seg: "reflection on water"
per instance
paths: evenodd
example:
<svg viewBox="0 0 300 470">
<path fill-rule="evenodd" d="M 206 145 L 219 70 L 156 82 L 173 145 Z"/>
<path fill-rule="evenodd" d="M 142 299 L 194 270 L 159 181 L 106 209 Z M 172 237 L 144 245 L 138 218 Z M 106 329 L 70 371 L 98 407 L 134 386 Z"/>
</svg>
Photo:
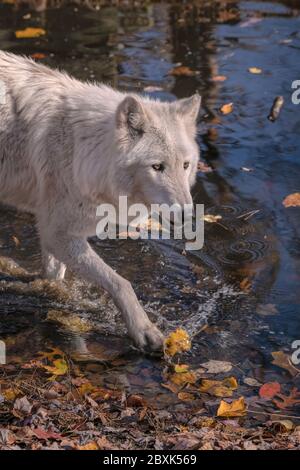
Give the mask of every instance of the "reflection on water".
<svg viewBox="0 0 300 470">
<path fill-rule="evenodd" d="M 298 208 L 285 209 L 281 202 L 286 195 L 299 190 L 300 110 L 291 101 L 291 82 L 299 78 L 300 28 L 299 2 L 293 0 L 277 2 L 197 1 L 184 4 L 140 2 L 125 7 L 105 6 L 99 1 L 56 2 L 31 1 L 14 4 L 0 3 L 0 48 L 18 53 L 44 54 L 43 63 L 64 69 L 81 79 L 103 80 L 123 89 L 142 91 L 150 85 L 158 88 L 152 95 L 165 99 L 187 96 L 197 91 L 204 97 L 199 129 L 199 143 L 204 161 L 214 169 L 209 173 L 199 173 L 194 193 L 194 202 L 205 203 L 206 213 L 223 216 L 219 224 L 206 224 L 205 247 L 201 252 L 184 253 L 182 242 L 93 241 L 94 247 L 109 264 L 133 283 L 139 297 L 152 318 L 166 331 L 182 324 L 194 338 L 189 360 L 195 364 L 211 359 L 225 359 L 238 365 L 244 373 L 265 381 L 281 373 L 271 365 L 270 352 L 276 350 L 290 351 L 292 341 L 299 338 L 299 278 L 300 256 Z M 38 240 L 32 217 L 3 207 L 0 213 L 0 334 L 8 343 L 9 360 L 27 360 L 37 351 L 51 345 L 59 345 L 83 365 L 94 381 L 125 385 L 133 390 L 143 390 L 151 396 L 169 394 L 159 387 L 161 368 L 159 362 L 141 356 L 132 351 L 119 315 L 108 296 L 77 280 L 67 280 L 63 286 L 39 280 L 40 256 Z M 92 326 L 86 332 L 75 333 L 56 317 L 50 321 L 49 311 L 73 312 Z M 16 40 L 13 32 L 29 26 L 45 28 L 47 35 L 38 39 Z M 266 117 L 276 95 L 284 95 L 285 104 L 277 123 L 270 123 Z M 198 72 L 192 76 L 171 76 L 168 72 L 178 62 Z M 219 106 L 229 102 L 234 102 L 234 112 L 224 117 L 218 113 Z M 261 315 L 263 305 L 273 304 L 276 315 Z M 249 66 L 262 68 L 262 75 L 250 75 Z M 227 77 L 223 82 L 214 80 L 219 75 Z M 14 268 L 12 258 L 23 268 Z M 109 358 L 113 364 L 109 367 L 103 365 Z"/>
</svg>

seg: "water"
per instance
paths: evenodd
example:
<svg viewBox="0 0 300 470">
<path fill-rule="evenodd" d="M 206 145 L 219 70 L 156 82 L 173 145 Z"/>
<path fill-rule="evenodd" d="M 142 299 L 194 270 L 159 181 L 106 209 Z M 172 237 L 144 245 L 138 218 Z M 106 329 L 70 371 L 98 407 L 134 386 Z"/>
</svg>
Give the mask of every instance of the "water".
<svg viewBox="0 0 300 470">
<path fill-rule="evenodd" d="M 291 83 L 300 78 L 300 5 L 298 1 L 257 2 L 229 1 L 201 1 L 184 4 L 141 2 L 135 7 L 98 7 L 97 1 L 84 7 L 80 2 L 71 5 L 67 2 L 50 4 L 48 9 L 37 12 L 24 5 L 0 4 L 0 44 L 2 49 L 22 54 L 44 53 L 43 63 L 64 69 L 78 78 L 104 81 L 124 90 L 142 91 L 149 86 L 162 88 L 152 94 L 164 100 L 187 96 L 197 91 L 203 96 L 203 104 L 199 126 L 199 143 L 204 161 L 214 169 L 211 173 L 199 173 L 193 193 L 195 202 L 204 203 L 206 213 L 223 216 L 220 224 L 206 224 L 204 250 L 184 254 L 182 242 L 151 242 L 137 241 L 93 242 L 94 247 L 109 264 L 130 280 L 149 314 L 166 332 L 183 325 L 193 337 L 193 347 L 185 360 L 196 366 L 210 359 L 227 360 L 236 365 L 241 381 L 246 375 L 264 382 L 276 379 L 289 388 L 292 380 L 287 372 L 272 365 L 271 352 L 281 350 L 290 354 L 292 341 L 300 339 L 299 281 L 300 277 L 299 208 L 284 208 L 281 201 L 289 194 L 300 190 L 300 107 L 291 102 Z M 160 386 L 163 365 L 159 360 L 141 356 L 132 349 L 119 315 L 108 296 L 77 280 L 68 279 L 63 287 L 39 280 L 40 250 L 32 216 L 1 207 L 0 212 L 0 336 L 7 341 L 9 362 L 25 362 L 40 350 L 54 345 L 67 351 L 93 381 L 111 387 L 126 387 L 132 391 L 142 393 L 162 404 L 171 402 L 177 398 Z M 91 324 L 89 332 L 75 333 L 60 322 L 46 320 L 52 310 L 74 313 Z M 13 32 L 28 26 L 43 27 L 48 35 L 37 39 L 16 40 Z M 272 123 L 266 118 L 276 95 L 284 95 L 285 103 L 278 121 Z M 168 72 L 179 62 L 198 72 L 193 76 L 172 77 Z M 233 101 L 235 111 L 225 117 L 218 113 L 219 106 Z M 260 67 L 264 72 L 259 75 L 249 74 L 248 67 Z M 221 83 L 213 80 L 218 74 L 228 78 Z M 12 258 L 23 268 L 15 269 L 11 264 Z"/>
</svg>

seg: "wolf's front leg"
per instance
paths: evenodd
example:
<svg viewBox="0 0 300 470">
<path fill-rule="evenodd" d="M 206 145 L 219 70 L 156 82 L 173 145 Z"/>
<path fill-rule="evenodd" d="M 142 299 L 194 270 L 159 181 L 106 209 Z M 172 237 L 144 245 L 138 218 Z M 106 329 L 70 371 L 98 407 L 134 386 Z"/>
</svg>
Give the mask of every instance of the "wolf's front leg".
<svg viewBox="0 0 300 470">
<path fill-rule="evenodd" d="M 58 260 L 50 253 L 46 250 L 47 249 L 42 248 L 42 257 L 43 271 L 43 275 L 46 279 L 53 280 L 63 280 L 65 275 L 66 267 L 63 263 Z"/>
<path fill-rule="evenodd" d="M 67 266 L 73 273 L 90 282 L 106 290 L 112 297 L 121 312 L 130 336 L 138 347 L 144 350 L 158 351 L 163 349 L 163 335 L 158 329 L 149 319 L 147 315 L 139 303 L 130 282 L 126 280 L 119 275 L 102 260 L 94 251 L 86 240 L 78 238 L 74 238 L 65 233 L 59 232 L 52 235 L 51 239 L 43 239 L 43 244 L 49 252 L 53 253 L 55 257 Z"/>
</svg>

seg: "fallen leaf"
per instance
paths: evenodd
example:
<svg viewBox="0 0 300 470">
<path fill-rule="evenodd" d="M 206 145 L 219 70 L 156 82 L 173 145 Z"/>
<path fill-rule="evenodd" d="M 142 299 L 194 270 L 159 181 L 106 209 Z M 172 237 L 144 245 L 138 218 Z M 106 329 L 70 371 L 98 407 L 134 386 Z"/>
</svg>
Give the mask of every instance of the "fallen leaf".
<svg viewBox="0 0 300 470">
<path fill-rule="evenodd" d="M 128 397 L 126 402 L 128 407 L 145 407 L 147 404 L 146 400 L 142 397 L 138 395 L 133 394 Z"/>
<path fill-rule="evenodd" d="M 219 397 L 228 397 L 232 396 L 234 390 L 238 389 L 238 383 L 234 377 L 230 377 L 220 381 L 216 380 L 202 379 L 199 389 L 200 392 L 207 393 L 214 396 Z"/>
<path fill-rule="evenodd" d="M 262 73 L 262 69 L 255 67 L 252 67 L 248 68 L 248 71 L 253 74 L 260 74 Z"/>
<path fill-rule="evenodd" d="M 259 304 L 256 309 L 256 313 L 260 315 L 265 316 L 275 315 L 279 313 L 278 310 L 274 304 Z"/>
<path fill-rule="evenodd" d="M 193 76 L 197 74 L 197 72 L 190 69 L 189 67 L 185 66 L 177 66 L 173 68 L 168 72 L 169 75 L 178 76 Z"/>
<path fill-rule="evenodd" d="M 32 405 L 28 400 L 26 396 L 24 396 L 24 397 L 16 399 L 14 405 L 14 410 L 13 408 L 14 415 L 20 418 L 24 417 L 30 414 L 30 413 L 32 409 Z"/>
<path fill-rule="evenodd" d="M 273 421 L 272 424 L 279 432 L 287 432 L 293 430 L 294 426 L 295 427 L 294 423 L 290 420 L 281 420 L 277 421 Z"/>
<path fill-rule="evenodd" d="M 179 373 L 175 373 L 171 375 L 170 376 L 169 378 L 174 384 L 179 386 L 182 387 L 188 383 L 193 384 L 195 383 L 197 379 L 196 375 L 192 372 L 183 372 Z"/>
<path fill-rule="evenodd" d="M 52 431 L 46 431 L 45 429 L 41 428 L 34 428 L 36 429 L 32 429 L 32 433 L 39 439 L 44 440 L 52 439 L 53 440 L 62 440 L 63 438 L 61 435 Z"/>
<path fill-rule="evenodd" d="M 68 366 L 65 360 L 63 359 L 57 359 L 53 361 L 53 365 L 52 366 L 48 366 L 44 365 L 43 368 L 45 369 L 53 375 L 49 380 L 55 380 L 56 376 L 65 375 L 68 371 Z"/>
<path fill-rule="evenodd" d="M 284 104 L 284 100 L 283 96 L 277 96 L 274 100 L 269 114 L 268 117 L 268 118 L 271 122 L 275 122 L 278 118 L 282 108 Z"/>
<path fill-rule="evenodd" d="M 250 278 L 247 278 L 243 279 L 240 283 L 240 288 L 243 292 L 248 293 L 250 292 L 252 284 L 250 280 L 248 279 Z"/>
<path fill-rule="evenodd" d="M 283 200 L 283 204 L 286 208 L 291 207 L 295 207 L 300 206 L 300 193 L 298 192 L 299 193 L 294 193 L 289 195 Z"/>
<path fill-rule="evenodd" d="M 263 384 L 259 390 L 259 396 L 262 398 L 266 399 L 270 399 L 272 398 L 279 393 L 280 393 L 281 389 L 281 385 L 277 382 L 271 382 L 269 383 L 265 383 L 264 386 Z"/>
<path fill-rule="evenodd" d="M 295 388 L 293 388 L 288 396 L 280 393 L 279 392 L 276 396 L 280 398 L 280 401 L 276 399 L 273 400 L 273 403 L 280 409 L 285 409 L 291 407 L 296 404 L 300 404 L 300 392 Z"/>
<path fill-rule="evenodd" d="M 189 370 L 189 366 L 185 364 L 177 364 L 174 366 L 174 370 L 176 373 L 180 373 L 187 372 Z"/>
<path fill-rule="evenodd" d="M 20 242 L 18 238 L 16 236 L 12 236 L 12 238 L 16 247 L 19 247 L 20 246 Z"/>
<path fill-rule="evenodd" d="M 180 400 L 185 401 L 191 401 L 195 400 L 195 396 L 191 393 L 185 392 L 179 392 L 178 395 L 177 395 Z"/>
<path fill-rule="evenodd" d="M 203 218 L 204 221 L 208 223 L 216 223 L 223 218 L 221 217 L 223 216 L 219 215 L 205 214 Z"/>
<path fill-rule="evenodd" d="M 236 417 L 243 416 L 245 415 L 247 411 L 244 397 L 240 397 L 239 399 L 235 400 L 231 403 L 228 403 L 222 400 L 217 411 L 217 416 L 220 417 Z"/>
<path fill-rule="evenodd" d="M 223 82 L 228 79 L 227 78 L 225 75 L 218 75 L 213 77 L 212 76 L 212 80 L 215 82 Z"/>
<path fill-rule="evenodd" d="M 16 38 L 20 39 L 27 38 L 34 38 L 42 36 L 46 34 L 46 32 L 44 29 L 40 28 L 36 28 L 28 27 L 23 30 L 19 30 L 15 32 L 15 34 Z"/>
<path fill-rule="evenodd" d="M 272 364 L 276 365 L 280 367 L 289 371 L 292 376 L 296 376 L 299 372 L 299 371 L 290 361 L 290 360 L 289 356 L 285 353 L 281 351 L 276 351 L 271 353 L 273 358 Z"/>
<path fill-rule="evenodd" d="M 46 54 L 37 52 L 32 54 L 31 53 L 30 57 L 36 60 L 40 60 L 45 58 L 46 56 Z"/>
<path fill-rule="evenodd" d="M 229 103 L 222 105 L 220 108 L 220 112 L 225 115 L 229 114 L 233 111 L 233 107 L 234 107 L 233 103 Z"/>
<path fill-rule="evenodd" d="M 246 384 L 253 387 L 260 387 L 261 385 L 262 384 L 255 379 L 250 377 L 247 377 L 242 381 Z"/>
<path fill-rule="evenodd" d="M 86 444 L 81 446 L 77 446 L 77 449 L 83 451 L 94 451 L 99 449 L 97 443 L 95 442 L 90 442 Z"/>
<path fill-rule="evenodd" d="M 230 362 L 214 360 L 213 360 L 208 361 L 208 362 L 200 364 L 202 368 L 203 367 L 208 370 L 205 372 L 214 374 L 223 373 L 229 372 L 232 368 L 232 364 Z"/>
<path fill-rule="evenodd" d="M 164 351 L 167 356 L 173 356 L 177 353 L 180 353 L 185 351 L 189 351 L 191 347 L 191 342 L 188 333 L 184 330 L 179 328 L 173 332 L 165 339 L 164 344 Z"/>
</svg>

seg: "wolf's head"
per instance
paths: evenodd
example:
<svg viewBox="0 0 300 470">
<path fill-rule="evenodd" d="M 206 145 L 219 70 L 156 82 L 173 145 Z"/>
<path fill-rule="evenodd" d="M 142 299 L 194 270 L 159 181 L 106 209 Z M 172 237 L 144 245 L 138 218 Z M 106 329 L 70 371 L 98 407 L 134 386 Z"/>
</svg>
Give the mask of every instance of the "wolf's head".
<svg viewBox="0 0 300 470">
<path fill-rule="evenodd" d="M 128 95 L 118 106 L 115 117 L 116 121 L 116 142 L 118 149 L 118 186 L 122 194 L 126 194 L 132 203 L 142 203 L 148 206 L 152 204 L 177 204 L 181 206 L 192 203 L 191 188 L 195 180 L 199 151 L 195 138 L 196 134 L 196 121 L 202 99 L 197 95 L 171 103 L 165 103 L 144 98 L 134 95 Z"/>
</svg>

